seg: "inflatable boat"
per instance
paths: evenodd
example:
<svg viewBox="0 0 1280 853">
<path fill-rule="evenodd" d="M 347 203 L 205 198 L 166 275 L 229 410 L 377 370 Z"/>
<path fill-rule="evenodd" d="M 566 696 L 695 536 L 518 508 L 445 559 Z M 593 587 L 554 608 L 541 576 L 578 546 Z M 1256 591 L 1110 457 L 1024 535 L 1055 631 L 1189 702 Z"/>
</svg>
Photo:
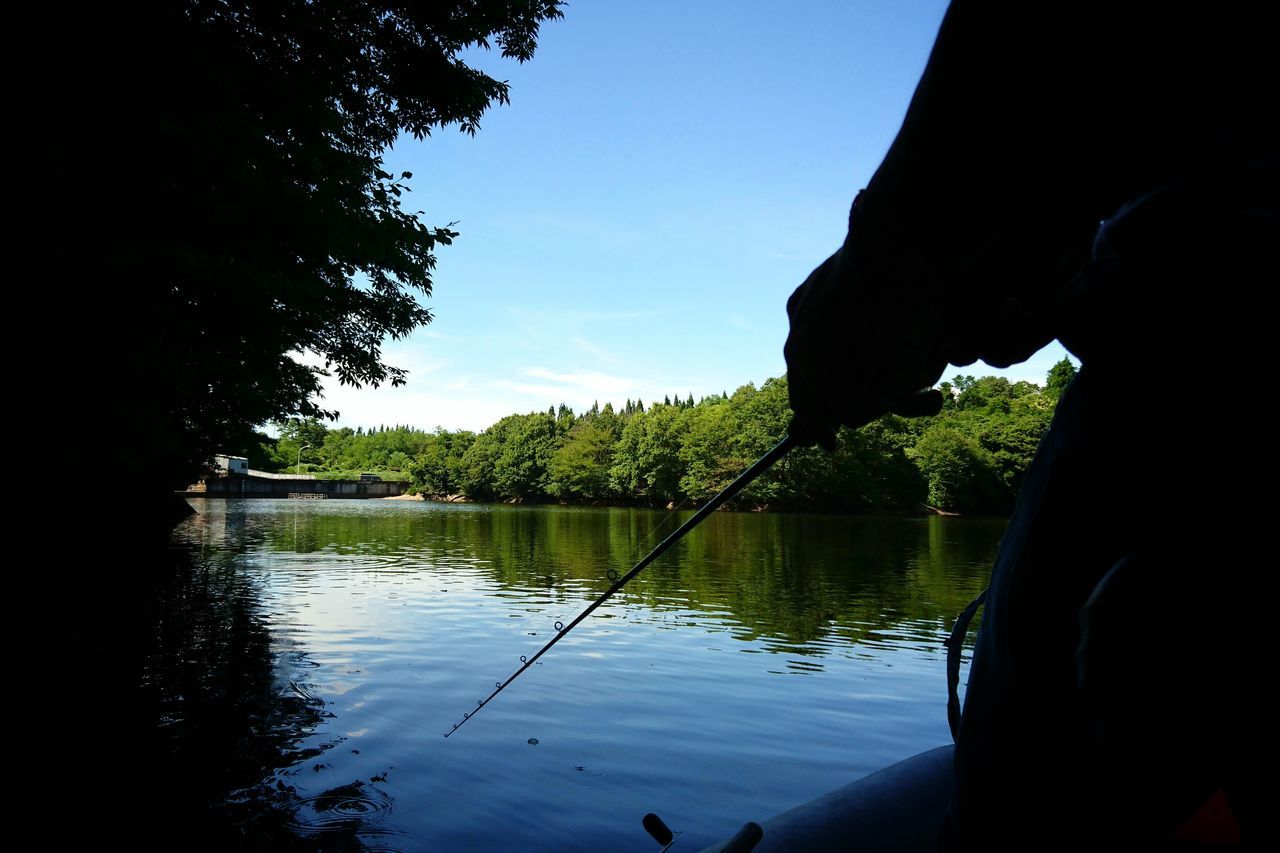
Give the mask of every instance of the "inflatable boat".
<svg viewBox="0 0 1280 853">
<path fill-rule="evenodd" d="M 953 746 L 948 745 L 935 748 L 889 766 L 841 788 L 761 822 L 748 821 L 734 837 L 705 849 L 703 853 L 776 853 L 780 851 L 803 851 L 807 853 L 846 852 L 855 838 L 859 853 L 931 853 L 936 847 L 939 829 L 951 795 Z"/>
</svg>

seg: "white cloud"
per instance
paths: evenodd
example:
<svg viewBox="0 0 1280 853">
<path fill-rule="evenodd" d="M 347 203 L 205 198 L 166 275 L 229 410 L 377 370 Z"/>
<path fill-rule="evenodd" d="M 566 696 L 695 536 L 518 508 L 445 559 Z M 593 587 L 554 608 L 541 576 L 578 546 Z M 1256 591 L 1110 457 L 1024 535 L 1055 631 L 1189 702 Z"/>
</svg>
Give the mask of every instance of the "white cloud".
<svg viewBox="0 0 1280 853">
<path fill-rule="evenodd" d="M 567 389 L 562 387 L 542 384 L 522 383 L 499 379 L 490 383 L 493 388 L 505 391 L 549 400 L 564 401 Z"/>
<path fill-rule="evenodd" d="M 539 367 L 527 367 L 520 370 L 522 375 L 564 384 L 572 388 L 588 390 L 602 394 L 614 394 L 623 393 L 635 387 L 637 382 L 630 378 L 612 375 L 597 371 L 579 371 L 568 373 L 559 373 Z"/>
<path fill-rule="evenodd" d="M 633 379 L 594 371 L 559 372 L 536 366 L 518 369 L 519 375 L 536 381 L 532 382 L 501 378 L 492 380 L 488 385 L 497 391 L 534 398 L 536 402 L 525 403 L 524 410 L 540 410 L 563 402 L 578 410 L 589 408 L 595 402 L 621 402 L 623 398 L 634 398 L 640 395 L 640 383 Z"/>
<path fill-rule="evenodd" d="M 501 418 L 512 413 L 511 399 L 496 395 L 455 390 L 443 384 L 435 386 L 420 383 L 415 387 L 367 389 L 360 390 L 335 386 L 331 388 L 326 386 L 326 396 L 320 403 L 324 408 L 339 410 L 340 416 L 335 426 L 364 426 L 402 424 L 429 430 L 439 426 L 449 430 L 465 429 L 478 431 L 486 428 Z"/>
<path fill-rule="evenodd" d="M 572 340 L 573 344 L 579 349 L 595 357 L 600 360 L 610 363 L 618 363 L 622 360 L 605 348 L 580 336 L 575 336 Z"/>
</svg>

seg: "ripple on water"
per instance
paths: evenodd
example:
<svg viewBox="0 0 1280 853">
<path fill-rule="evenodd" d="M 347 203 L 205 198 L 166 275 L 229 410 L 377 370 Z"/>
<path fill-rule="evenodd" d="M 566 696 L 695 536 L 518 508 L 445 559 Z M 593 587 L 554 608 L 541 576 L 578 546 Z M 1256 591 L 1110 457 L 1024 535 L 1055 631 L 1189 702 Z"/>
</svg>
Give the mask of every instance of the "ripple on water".
<svg viewBox="0 0 1280 853">
<path fill-rule="evenodd" d="M 244 656 L 219 656 L 243 635 L 260 648 L 250 684 L 273 684 L 270 705 L 246 705 L 248 732 L 265 720 L 271 734 L 269 788 L 256 786 L 238 802 L 236 814 L 265 815 L 262 838 L 274 837 L 282 823 L 309 849 L 541 850 L 556 842 L 568 849 L 629 849 L 639 827 L 617 818 L 624 807 L 688 816 L 691 850 L 713 841 L 693 828 L 740 825 L 743 814 L 765 816 L 942 740 L 947 732 L 936 694 L 945 677 L 941 643 L 959 609 L 985 584 L 999 531 L 981 521 L 872 519 L 720 513 L 634 585 L 584 623 L 459 738 L 439 738 L 496 685 L 603 591 L 609 568 L 632 566 L 658 516 L 647 511 L 437 507 L 429 504 L 322 501 L 326 506 L 246 501 L 213 503 L 183 529 L 193 549 L 192 595 L 170 595 L 195 644 L 156 652 L 236 672 Z M 162 707 L 176 727 L 189 715 L 184 666 L 156 667 L 150 676 L 164 695 L 184 695 L 184 707 Z M 514 803 L 543 819 L 527 827 L 508 820 Z M 368 773 L 394 764 L 398 769 L 394 788 Z M 189 618 L 190 602 L 210 602 L 207 617 Z M 225 628 L 243 625 L 253 633 L 227 634 Z"/>
<path fill-rule="evenodd" d="M 291 829 L 305 836 L 340 831 L 346 832 L 373 833 L 377 826 L 392 810 L 393 798 L 371 785 L 357 780 L 348 784 L 330 789 L 318 795 L 299 799 L 289 823 Z"/>
</svg>

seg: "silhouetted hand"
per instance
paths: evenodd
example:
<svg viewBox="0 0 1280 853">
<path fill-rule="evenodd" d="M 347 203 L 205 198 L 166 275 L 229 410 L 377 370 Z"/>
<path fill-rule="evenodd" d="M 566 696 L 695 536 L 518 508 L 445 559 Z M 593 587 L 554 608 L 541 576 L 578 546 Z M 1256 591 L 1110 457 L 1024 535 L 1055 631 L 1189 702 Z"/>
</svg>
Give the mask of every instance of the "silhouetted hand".
<svg viewBox="0 0 1280 853">
<path fill-rule="evenodd" d="M 941 375 L 947 361 L 940 354 L 941 300 L 930 286 L 876 275 L 853 259 L 849 243 L 817 268 L 792 295 L 786 304 L 792 328 L 784 349 L 787 361 L 790 402 L 794 417 L 789 431 L 804 445 L 818 444 L 829 450 L 834 449 L 839 425 L 858 427 L 890 412 L 909 417 L 936 414 L 942 406 L 941 392 L 929 389 Z"/>
</svg>

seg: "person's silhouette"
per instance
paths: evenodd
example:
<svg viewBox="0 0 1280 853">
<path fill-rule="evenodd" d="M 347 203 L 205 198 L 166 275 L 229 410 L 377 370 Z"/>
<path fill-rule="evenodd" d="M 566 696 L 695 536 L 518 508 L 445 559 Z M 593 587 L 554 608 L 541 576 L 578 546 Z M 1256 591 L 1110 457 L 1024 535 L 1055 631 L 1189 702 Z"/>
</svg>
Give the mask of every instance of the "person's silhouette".
<svg viewBox="0 0 1280 853">
<path fill-rule="evenodd" d="M 1253 690 L 1260 655 L 1247 592 L 1261 546 L 1233 517 L 1271 483 L 1263 470 L 1249 472 L 1224 424 L 1263 382 L 1261 350 L 1272 326 L 1257 299 L 1276 279 L 1280 227 L 1275 106 L 1280 94 L 1264 10 L 1102 4 L 988 4 L 956 1 L 948 13 L 895 144 L 853 207 L 847 241 L 791 296 L 787 356 L 795 435 L 830 447 L 839 424 L 860 425 L 887 411 L 926 415 L 940 404 L 933 386 L 948 363 L 1012 365 L 1056 337 L 1083 362 L 1028 473 L 992 576 L 957 739 L 955 792 L 944 840 L 948 848 L 1163 845 L 1198 829 L 1194 816 L 1206 802 L 1228 803 L 1230 831 L 1257 832 L 1250 779 L 1262 732 Z"/>
</svg>

